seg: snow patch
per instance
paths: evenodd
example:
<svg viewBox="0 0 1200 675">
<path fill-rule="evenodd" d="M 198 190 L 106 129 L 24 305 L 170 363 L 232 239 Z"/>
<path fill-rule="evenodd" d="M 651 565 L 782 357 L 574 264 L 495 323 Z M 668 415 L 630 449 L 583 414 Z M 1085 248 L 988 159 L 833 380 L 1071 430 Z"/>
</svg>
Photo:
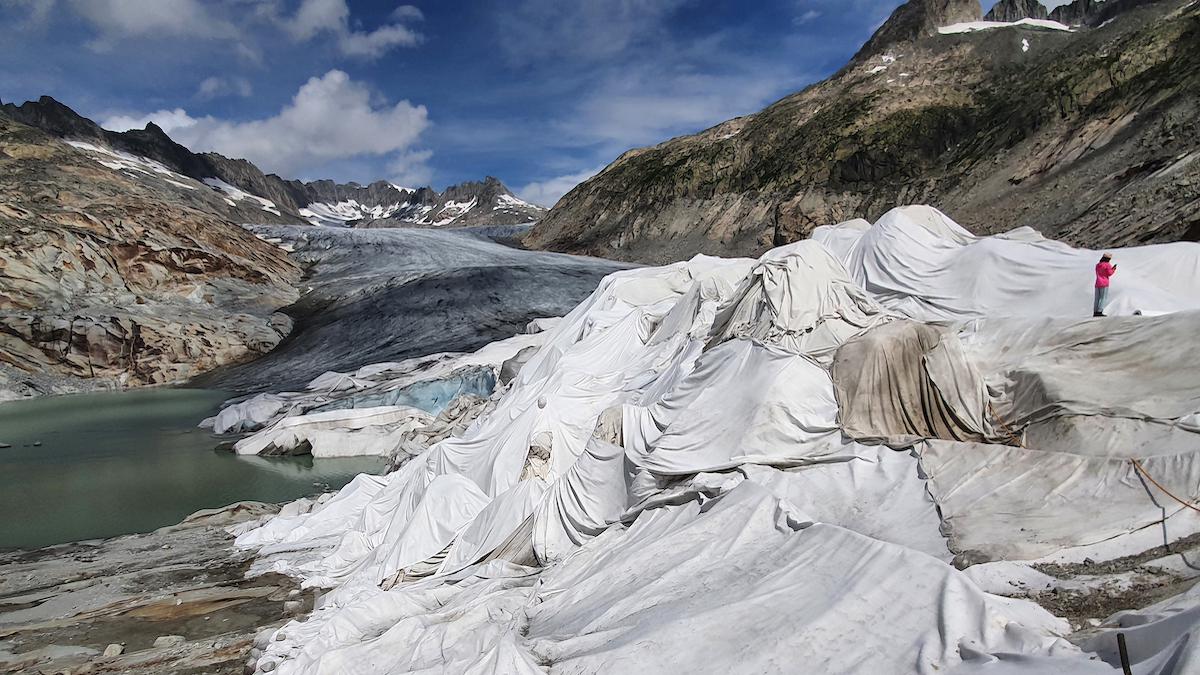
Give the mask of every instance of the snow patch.
<svg viewBox="0 0 1200 675">
<path fill-rule="evenodd" d="M 505 194 L 501 194 L 497 199 L 497 203 L 493 210 L 507 209 L 536 208 L 531 204 L 511 195 Z"/>
<path fill-rule="evenodd" d="M 974 32 L 999 28 L 1015 27 L 1020 26 L 1072 32 L 1071 28 L 1061 23 L 1048 20 L 1026 18 L 1015 22 L 975 21 L 954 24 L 937 28 L 940 34 L 957 34 Z"/>
<path fill-rule="evenodd" d="M 161 163 L 151 159 L 81 141 L 67 140 L 67 144 L 88 154 L 90 158 L 107 167 L 115 170 L 157 177 L 173 185 L 184 189 L 195 190 L 195 186 L 183 182 L 191 179 L 170 169 Z"/>
<path fill-rule="evenodd" d="M 1030 44 L 1028 40 L 1028 39 L 1023 38 L 1022 41 L 1022 51 L 1024 52 L 1028 52 L 1030 48 Z"/>
<path fill-rule="evenodd" d="M 262 210 L 277 215 L 282 215 L 273 201 L 248 193 L 219 179 L 210 177 L 203 180 L 205 184 L 226 194 L 226 199 L 227 203 L 231 200 L 238 202 L 245 200 L 250 200 L 258 203 Z"/>
<path fill-rule="evenodd" d="M 355 200 L 345 200 L 334 204 L 319 202 L 311 203 L 299 210 L 300 215 L 315 225 L 328 226 L 346 226 L 348 222 L 367 218 L 378 219 L 391 217 L 410 204 L 408 202 L 396 203 L 385 205 L 367 206 L 361 204 Z"/>
<path fill-rule="evenodd" d="M 887 65 L 878 65 L 869 70 L 867 74 L 876 74 L 887 70 Z"/>
</svg>

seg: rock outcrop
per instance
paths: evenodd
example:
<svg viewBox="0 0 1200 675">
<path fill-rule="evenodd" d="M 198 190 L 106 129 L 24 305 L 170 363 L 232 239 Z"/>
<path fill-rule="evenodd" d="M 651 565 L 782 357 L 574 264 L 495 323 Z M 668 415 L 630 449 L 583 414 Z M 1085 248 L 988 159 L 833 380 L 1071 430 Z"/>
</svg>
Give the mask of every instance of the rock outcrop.
<svg viewBox="0 0 1200 675">
<path fill-rule="evenodd" d="M 1013 22 L 1028 18 L 1045 20 L 1049 18 L 1049 10 L 1038 0 L 999 0 L 984 17 L 987 21 Z"/>
<path fill-rule="evenodd" d="M 1077 26 L 1089 24 L 1105 6 L 1105 0 L 1072 0 L 1072 2 L 1054 8 L 1049 15 L 1050 19 L 1069 26 Z M 1112 0 L 1109 4 L 1118 4 L 1117 0 Z"/>
<path fill-rule="evenodd" d="M 889 18 L 871 37 L 856 56 L 857 60 L 877 54 L 898 43 L 909 42 L 937 34 L 938 27 L 952 24 L 980 20 L 982 11 L 978 0 L 910 0 L 896 9 Z"/>
<path fill-rule="evenodd" d="M 967 9 L 917 2 L 902 7 L 850 64 L 831 78 L 785 98 L 756 114 L 731 120 L 697 134 L 626 152 L 599 174 L 569 192 L 524 240 L 528 246 L 647 262 L 673 261 L 697 253 L 755 255 L 772 245 L 806 237 L 815 226 L 861 217 L 874 219 L 895 205 L 910 202 L 933 203 L 979 234 L 1026 225 L 1078 245 L 1116 245 L 1200 238 L 1200 19 L 1200 6 L 1183 0 L 1109 0 L 1093 20 L 1097 26 L 1070 32 L 1016 26 L 950 35 L 929 35 L 931 23 L 961 21 Z"/>
<path fill-rule="evenodd" d="M 73 146 L 0 115 L 0 379 L 10 391 L 19 382 L 22 394 L 62 392 L 101 384 L 123 386 L 177 382 L 219 365 L 244 360 L 270 350 L 290 329 L 290 320 L 274 311 L 294 301 L 299 271 L 283 250 L 262 241 L 234 223 L 221 218 L 223 200 L 217 193 L 182 175 L 143 167 L 144 178 L 131 178 L 126 159 Z"/>
</svg>

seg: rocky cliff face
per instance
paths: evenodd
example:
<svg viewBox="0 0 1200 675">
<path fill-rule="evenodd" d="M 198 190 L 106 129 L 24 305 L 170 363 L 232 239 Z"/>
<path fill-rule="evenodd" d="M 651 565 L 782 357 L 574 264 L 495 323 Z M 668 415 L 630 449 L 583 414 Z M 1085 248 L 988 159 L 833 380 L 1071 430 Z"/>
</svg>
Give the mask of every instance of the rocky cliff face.
<svg viewBox="0 0 1200 675">
<path fill-rule="evenodd" d="M 265 173 L 245 159 L 231 159 L 216 153 L 194 153 L 171 139 L 162 129 L 150 122 L 145 129 L 122 132 L 109 132 L 51 97 L 46 96 L 20 105 L 0 104 L 0 114 L 63 139 L 82 141 L 107 149 L 158 162 L 170 170 L 205 183 L 226 196 L 215 205 L 217 216 L 244 223 L 265 223 L 346 225 L 365 224 L 373 227 L 499 225 L 531 222 L 540 219 L 547 209 L 518 200 L 495 178 L 453 186 L 440 194 L 428 187 L 413 190 L 380 180 L 365 186 L 353 182 L 342 184 L 329 180 L 303 182 Z M 463 210 L 450 203 L 467 203 L 474 199 L 470 208 Z"/>
<path fill-rule="evenodd" d="M 863 47 L 855 58 L 856 60 L 877 54 L 896 44 L 908 42 L 935 35 L 938 27 L 959 23 L 979 20 L 982 14 L 980 3 L 976 0 L 912 0 L 897 8 L 890 17 L 873 35 Z"/>
<path fill-rule="evenodd" d="M 525 239 L 529 246 L 648 262 L 670 261 L 698 253 L 755 255 L 772 245 L 804 238 L 815 226 L 861 217 L 874 219 L 897 204 L 920 202 L 936 205 L 976 232 L 989 233 L 1026 225 L 1076 244 L 1099 246 L 1200 238 L 1200 42 L 1200 5 L 1181 0 L 1151 2 L 1108 0 L 1095 27 L 1069 32 L 1010 27 L 953 35 L 929 35 L 929 16 L 948 23 L 968 18 L 939 4 L 911 2 L 897 13 L 841 72 L 756 114 L 728 121 L 698 134 L 627 152 L 596 176 L 569 192 Z"/>
<path fill-rule="evenodd" d="M 988 12 L 984 18 L 989 21 L 1008 22 L 1013 22 L 1028 18 L 1045 20 L 1049 18 L 1049 10 L 1038 0 L 1001 0 Z"/>
<path fill-rule="evenodd" d="M 1105 0 L 1074 0 L 1067 4 L 1056 7 L 1049 14 L 1050 19 L 1069 26 L 1078 26 L 1090 24 L 1095 17 L 1105 8 Z M 1112 0 L 1114 4 L 1118 0 Z"/>
<path fill-rule="evenodd" d="M 0 115 L 0 398 L 89 388 L 96 385 L 119 386 L 177 382 L 218 365 L 247 359 L 270 350 L 289 331 L 290 321 L 273 311 L 294 301 L 299 271 L 284 252 L 218 216 L 226 205 L 221 196 L 203 184 L 152 163 L 79 141 L 74 146 Z"/>
</svg>

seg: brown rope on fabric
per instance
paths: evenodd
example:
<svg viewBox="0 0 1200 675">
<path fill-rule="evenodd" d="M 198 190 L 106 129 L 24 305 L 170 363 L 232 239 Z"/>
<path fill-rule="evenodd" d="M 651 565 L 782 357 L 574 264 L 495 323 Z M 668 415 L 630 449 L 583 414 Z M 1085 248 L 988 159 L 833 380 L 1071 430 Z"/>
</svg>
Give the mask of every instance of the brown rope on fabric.
<svg viewBox="0 0 1200 675">
<path fill-rule="evenodd" d="M 990 401 L 987 404 L 988 410 L 993 418 L 998 422 L 1014 444 L 1024 449 L 1027 449 L 1025 445 L 1004 420 L 996 413 Z"/>
<path fill-rule="evenodd" d="M 1184 500 L 1175 495 L 1157 481 L 1148 473 L 1137 459 L 1130 458 L 1130 461 L 1137 470 L 1150 482 L 1157 488 L 1180 504 L 1193 510 L 1200 512 L 1200 508 L 1195 505 Z"/>
</svg>

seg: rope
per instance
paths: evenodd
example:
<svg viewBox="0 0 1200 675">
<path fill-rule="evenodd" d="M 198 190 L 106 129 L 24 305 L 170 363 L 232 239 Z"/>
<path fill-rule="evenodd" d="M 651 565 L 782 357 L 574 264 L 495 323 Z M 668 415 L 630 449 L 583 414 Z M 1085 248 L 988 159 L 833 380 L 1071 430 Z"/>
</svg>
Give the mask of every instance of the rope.
<svg viewBox="0 0 1200 675">
<path fill-rule="evenodd" d="M 990 401 L 988 401 L 987 406 L 992 417 L 998 422 L 1014 444 L 1024 449 L 1027 449 L 1025 445 L 1004 420 L 995 411 Z"/>
<path fill-rule="evenodd" d="M 1193 510 L 1200 512 L 1200 508 L 1180 498 L 1172 493 L 1166 488 L 1158 482 L 1148 473 L 1137 459 L 1130 458 L 1130 461 L 1139 472 L 1157 488 L 1180 504 Z"/>
</svg>

